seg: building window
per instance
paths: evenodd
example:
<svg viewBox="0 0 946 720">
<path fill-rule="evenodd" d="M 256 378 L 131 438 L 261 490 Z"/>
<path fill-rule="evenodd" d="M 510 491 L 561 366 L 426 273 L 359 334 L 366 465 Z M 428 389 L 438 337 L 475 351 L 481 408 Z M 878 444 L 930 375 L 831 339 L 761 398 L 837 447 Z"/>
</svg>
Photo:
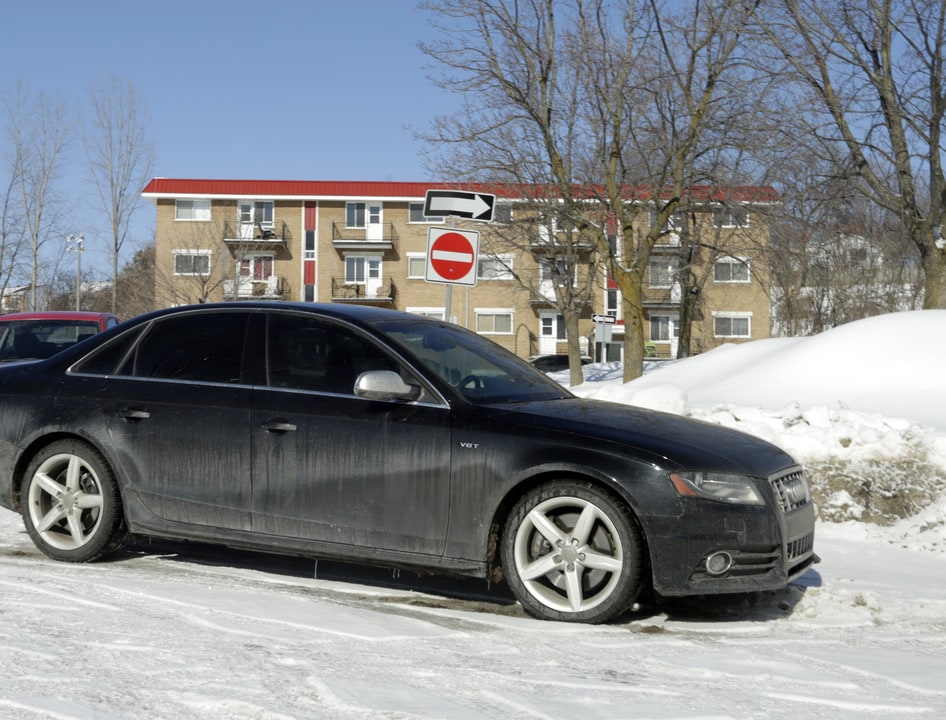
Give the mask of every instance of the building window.
<svg viewBox="0 0 946 720">
<path fill-rule="evenodd" d="M 569 273 L 568 264 L 566 258 L 555 258 L 554 265 L 552 260 L 546 259 L 540 262 L 539 272 L 540 282 L 544 284 L 556 284 L 561 287 L 569 286 L 573 287 L 577 285 L 577 265 L 573 272 Z"/>
<path fill-rule="evenodd" d="M 649 261 L 648 270 L 648 283 L 651 288 L 671 288 L 676 277 L 678 262 L 676 258 L 661 258 Z"/>
<path fill-rule="evenodd" d="M 748 210 L 743 207 L 737 207 L 733 208 L 727 207 L 716 207 L 713 211 L 714 226 L 718 228 L 743 228 L 748 227 Z"/>
<path fill-rule="evenodd" d="M 348 202 L 346 205 L 346 228 L 364 228 L 366 225 L 366 203 L 362 202 Z"/>
<path fill-rule="evenodd" d="M 741 258 L 726 257 L 718 260 L 714 265 L 714 281 L 718 283 L 750 283 L 750 275 L 749 260 L 746 258 Z"/>
<path fill-rule="evenodd" d="M 501 310 L 483 309 L 481 310 L 476 310 L 476 331 L 481 334 L 488 335 L 492 334 L 503 335 L 511 335 L 513 331 L 513 310 Z"/>
<path fill-rule="evenodd" d="M 209 275 L 210 270 L 211 250 L 199 250 L 191 251 L 179 250 L 173 252 L 174 264 L 174 275 L 201 276 Z"/>
<path fill-rule="evenodd" d="M 493 215 L 493 222 L 501 224 L 510 224 L 513 219 L 513 215 L 512 204 L 508 202 L 496 202 L 494 206 Z"/>
<path fill-rule="evenodd" d="M 714 313 L 714 337 L 721 338 L 751 338 L 751 313 Z"/>
<path fill-rule="evenodd" d="M 351 284 L 364 284 L 370 280 L 378 280 L 381 276 L 381 261 L 380 257 L 361 256 L 347 256 L 345 260 L 346 265 L 345 276 L 345 282 Z"/>
<path fill-rule="evenodd" d="M 657 342 L 669 342 L 674 338 L 679 338 L 679 327 L 669 315 L 652 315 L 650 318 L 650 331 L 649 340 Z"/>
<path fill-rule="evenodd" d="M 484 280 L 509 280 L 513 279 L 512 267 L 513 259 L 513 255 L 503 255 L 499 256 L 482 256 L 478 257 L 477 278 Z"/>
<path fill-rule="evenodd" d="M 238 202 L 238 220 L 240 224 L 272 228 L 274 219 L 274 201 L 256 201 L 246 200 Z"/>
<path fill-rule="evenodd" d="M 240 278 L 253 281 L 266 281 L 273 275 L 274 255 L 246 255 L 238 263 L 238 274 Z"/>
<path fill-rule="evenodd" d="M 678 210 L 672 213 L 662 229 L 665 232 L 681 232 L 683 225 L 683 214 Z M 656 208 L 651 207 L 649 211 L 651 228 L 657 224 L 657 212 Z"/>
<path fill-rule="evenodd" d="M 444 222 L 444 216 L 425 216 L 423 211 L 425 204 L 424 202 L 409 202 L 409 223 L 440 223 Z"/>
<path fill-rule="evenodd" d="M 444 320 L 444 308 L 428 307 L 407 307 L 406 312 L 419 315 L 428 318 L 438 320 Z"/>
<path fill-rule="evenodd" d="M 177 199 L 175 202 L 175 220 L 184 221 L 211 221 L 211 203 L 210 199 Z"/>
<path fill-rule="evenodd" d="M 426 254 L 410 253 L 408 255 L 408 278 L 413 279 L 426 279 L 426 269 L 427 261 Z"/>
<path fill-rule="evenodd" d="M 619 307 L 619 291 L 616 289 L 607 289 L 605 292 L 605 314 L 616 317 L 619 315 L 618 309 Z"/>
</svg>

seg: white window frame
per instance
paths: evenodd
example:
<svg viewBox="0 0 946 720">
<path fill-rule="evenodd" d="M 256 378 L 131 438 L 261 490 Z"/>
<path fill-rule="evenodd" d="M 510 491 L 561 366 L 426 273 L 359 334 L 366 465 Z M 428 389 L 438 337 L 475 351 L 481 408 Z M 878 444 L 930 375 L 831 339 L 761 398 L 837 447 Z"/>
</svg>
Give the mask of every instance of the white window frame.
<svg viewBox="0 0 946 720">
<path fill-rule="evenodd" d="M 237 205 L 238 221 L 240 224 L 258 226 L 262 228 L 270 229 L 274 227 L 274 221 L 275 205 L 274 201 L 269 201 L 249 199 L 239 200 Z"/>
<path fill-rule="evenodd" d="M 539 263 L 539 276 L 540 282 L 554 283 L 560 280 L 565 273 L 561 274 L 552 268 L 560 268 L 567 271 L 567 259 L 563 257 L 543 258 Z M 571 275 L 570 282 L 570 287 L 577 287 L 578 283 L 578 266 L 576 264 Z"/>
<path fill-rule="evenodd" d="M 672 289 L 674 284 L 677 280 L 676 276 L 679 270 L 679 262 L 677 258 L 671 257 L 660 257 L 651 259 L 648 264 L 648 286 L 652 289 Z M 654 282 L 655 269 L 660 273 L 666 272 L 666 282 Z"/>
<path fill-rule="evenodd" d="M 483 335 L 495 335 L 510 336 L 514 334 L 514 310 L 511 308 L 478 308 L 474 309 L 476 333 Z M 496 331 L 496 319 L 500 317 L 508 317 L 509 321 L 509 330 Z M 481 329 L 481 321 L 487 318 L 492 318 L 492 330 Z"/>
<path fill-rule="evenodd" d="M 481 255 L 477 259 L 477 278 L 484 281 L 505 280 L 513 280 L 513 265 L 514 257 L 512 254 L 492 255 Z"/>
<path fill-rule="evenodd" d="M 425 201 L 410 201 L 408 208 L 408 220 L 409 224 L 430 224 L 443 223 L 446 219 L 442 216 L 426 216 L 422 213 L 425 206 Z"/>
<path fill-rule="evenodd" d="M 175 221 L 188 222 L 207 222 L 211 220 L 211 210 L 212 204 L 210 198 L 180 198 L 175 200 Z"/>
<path fill-rule="evenodd" d="M 367 201 L 347 201 L 345 208 L 345 227 L 351 229 L 363 229 L 367 227 L 368 205 Z M 356 224 L 351 224 L 353 217 Z M 359 220 L 359 215 L 361 224 L 357 224 Z"/>
<path fill-rule="evenodd" d="M 748 208 L 741 206 L 732 207 L 726 206 L 713 207 L 713 225 L 717 228 L 745 228 L 749 227 L 749 215 Z"/>
<path fill-rule="evenodd" d="M 352 285 L 365 285 L 368 280 L 382 280 L 382 255 L 378 254 L 347 254 L 344 259 L 345 265 L 345 284 Z M 361 260 L 361 275 L 360 279 L 356 276 L 353 280 L 349 275 L 349 261 L 353 261 Z"/>
<path fill-rule="evenodd" d="M 748 339 L 752 337 L 752 312 L 713 312 L 713 328 L 714 338 L 723 338 Z M 746 330 L 745 334 L 732 332 L 732 320 L 746 320 Z M 727 334 L 719 332 L 718 320 L 726 320 L 730 321 L 730 332 Z"/>
<path fill-rule="evenodd" d="M 620 291 L 618 288 L 605 288 L 604 293 L 604 297 L 605 315 L 616 317 L 620 316 L 619 312 L 621 304 Z"/>
<path fill-rule="evenodd" d="M 415 253 L 407 253 L 407 275 L 408 279 L 426 279 L 426 268 L 427 258 L 426 253 Z M 420 265 L 418 273 L 415 265 Z"/>
<path fill-rule="evenodd" d="M 443 307 L 417 307 L 407 306 L 406 312 L 437 320 L 445 320 L 445 311 Z"/>
<path fill-rule="evenodd" d="M 713 266 L 713 277 L 714 283 L 721 284 L 747 284 L 751 282 L 751 272 L 750 259 L 746 257 L 727 256 L 717 259 Z M 745 267 L 745 278 L 734 278 L 734 268 L 739 266 Z M 729 279 L 719 279 L 718 270 L 724 266 L 728 266 Z"/>
<path fill-rule="evenodd" d="M 180 249 L 172 251 L 173 259 L 173 276 L 189 276 L 194 277 L 210 275 L 212 252 L 211 250 L 183 250 Z M 187 256 L 192 258 L 201 257 L 206 258 L 206 272 L 197 271 L 193 272 L 180 272 L 178 269 L 178 258 Z"/>
<path fill-rule="evenodd" d="M 678 319 L 675 315 L 667 314 L 651 314 L 649 318 L 649 340 L 652 342 L 668 343 L 675 339 L 679 339 L 680 330 Z M 658 328 L 662 327 L 666 329 L 666 337 L 659 337 L 660 331 L 657 338 L 653 333 L 655 322 Z"/>
<path fill-rule="evenodd" d="M 236 275 L 243 282 L 267 282 L 275 273 L 276 262 L 274 253 L 258 252 L 260 253 L 245 253 L 236 261 Z M 256 271 L 260 267 L 264 268 L 268 267 L 270 271 L 267 275 Z M 247 268 L 248 272 L 244 274 L 244 263 L 248 263 Z"/>
</svg>

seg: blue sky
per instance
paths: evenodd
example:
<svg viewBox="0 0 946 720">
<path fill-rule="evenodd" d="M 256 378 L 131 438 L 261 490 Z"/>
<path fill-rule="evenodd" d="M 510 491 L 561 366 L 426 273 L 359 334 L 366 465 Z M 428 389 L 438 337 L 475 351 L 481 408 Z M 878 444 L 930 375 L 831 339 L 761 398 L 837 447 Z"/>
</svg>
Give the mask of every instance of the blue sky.
<svg viewBox="0 0 946 720">
<path fill-rule="evenodd" d="M 417 0 L 272 0 L 263 3 L 244 0 L 166 0 L 152 4 L 129 0 L 24 0 L 4 5 L 0 65 L 0 93 L 9 93 L 20 80 L 33 92 L 59 93 L 68 104 L 86 101 L 90 86 L 107 74 L 131 80 L 148 108 L 148 136 L 156 148 L 156 176 L 270 179 L 423 180 L 438 178 L 426 168 L 413 131 L 426 129 L 434 116 L 451 112 L 458 100 L 436 88 L 427 77 L 429 60 L 415 46 L 431 32 L 426 16 L 415 8 Z M 96 254 L 97 223 L 89 212 L 84 152 L 77 144 L 63 192 L 76 205 L 72 231 L 86 233 L 86 250 Z M 143 236 L 153 228 L 153 209 L 143 206 L 136 224 Z M 151 238 L 135 239 L 139 245 Z"/>
</svg>

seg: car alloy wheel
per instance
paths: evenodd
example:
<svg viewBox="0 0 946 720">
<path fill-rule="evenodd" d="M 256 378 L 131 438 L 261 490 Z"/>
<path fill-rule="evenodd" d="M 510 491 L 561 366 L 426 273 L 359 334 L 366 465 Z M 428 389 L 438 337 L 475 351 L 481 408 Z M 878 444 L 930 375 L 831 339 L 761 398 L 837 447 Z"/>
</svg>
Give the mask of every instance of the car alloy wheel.
<svg viewBox="0 0 946 720">
<path fill-rule="evenodd" d="M 628 508 L 608 493 L 589 483 L 556 480 L 526 494 L 517 504 L 507 521 L 503 545 L 503 564 L 508 584 L 526 611 L 538 618 L 593 623 L 605 622 L 630 608 L 640 591 L 643 563 L 642 536 Z"/>
<path fill-rule="evenodd" d="M 38 548 L 54 559 L 81 562 L 93 560 L 115 549 L 124 541 L 126 534 L 117 487 L 113 474 L 100 455 L 90 447 L 78 441 L 59 441 L 46 447 L 34 458 L 27 471 L 24 492 L 23 518 L 26 528 Z"/>
</svg>

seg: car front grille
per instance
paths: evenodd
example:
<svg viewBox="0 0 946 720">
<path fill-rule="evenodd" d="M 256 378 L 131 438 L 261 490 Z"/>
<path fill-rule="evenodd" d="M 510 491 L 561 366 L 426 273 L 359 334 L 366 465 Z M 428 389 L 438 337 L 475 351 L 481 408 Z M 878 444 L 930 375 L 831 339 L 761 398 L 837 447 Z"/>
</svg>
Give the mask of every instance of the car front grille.
<svg viewBox="0 0 946 720">
<path fill-rule="evenodd" d="M 814 538 L 814 534 L 812 532 L 804 537 L 792 541 L 787 544 L 786 551 L 789 562 L 793 561 L 808 554 L 813 548 Z"/>
<path fill-rule="evenodd" d="M 798 469 L 782 475 L 771 477 L 769 480 L 783 513 L 787 514 L 805 506 L 811 502 L 811 495 L 807 481 L 802 470 Z"/>
</svg>

